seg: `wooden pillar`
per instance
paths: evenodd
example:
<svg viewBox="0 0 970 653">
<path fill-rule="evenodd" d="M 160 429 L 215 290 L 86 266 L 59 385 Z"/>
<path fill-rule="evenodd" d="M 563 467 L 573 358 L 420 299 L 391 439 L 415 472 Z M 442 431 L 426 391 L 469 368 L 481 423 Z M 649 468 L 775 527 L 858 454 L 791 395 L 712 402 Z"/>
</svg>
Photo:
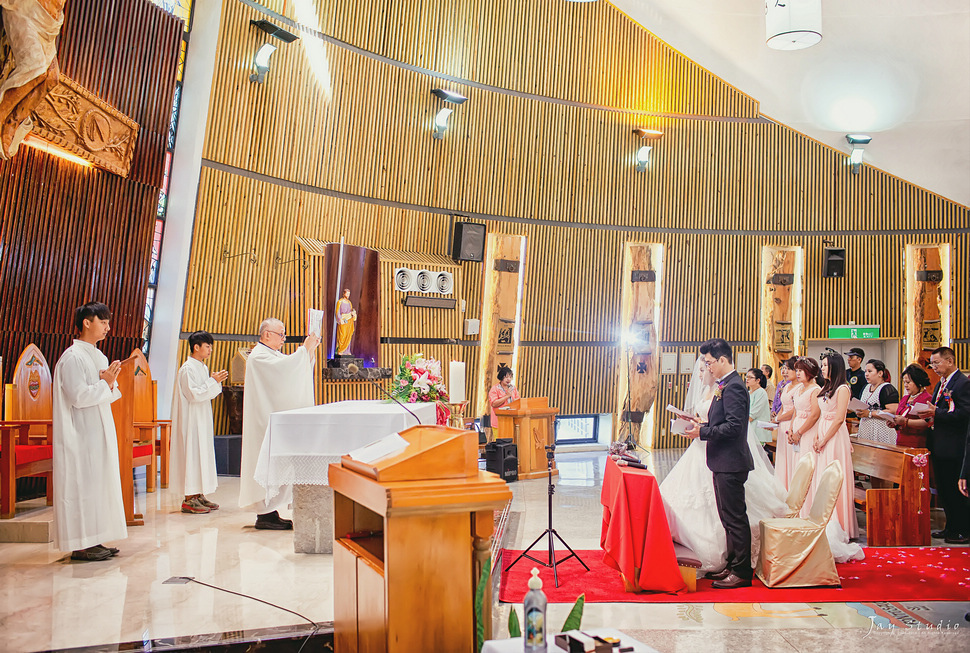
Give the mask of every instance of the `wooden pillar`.
<svg viewBox="0 0 970 653">
<path fill-rule="evenodd" d="M 653 406 L 658 391 L 659 375 L 658 325 L 654 322 L 658 307 L 658 290 L 660 283 L 662 245 L 645 243 L 626 243 L 624 249 L 620 329 L 621 347 L 617 381 L 618 415 L 614 432 L 616 441 L 630 439 L 642 446 L 652 447 L 653 433 L 644 431 L 644 422 Z"/>
<path fill-rule="evenodd" d="M 948 281 L 940 245 L 907 246 L 906 258 L 907 280 L 907 306 L 906 363 L 916 362 L 927 372 L 934 386 L 940 378 L 928 364 L 931 351 L 948 343 L 943 334 L 949 331 L 946 316 L 949 310 L 942 294 Z"/>
<path fill-rule="evenodd" d="M 762 259 L 762 277 L 765 283 L 762 304 L 761 353 L 760 362 L 769 364 L 776 370 L 780 367 L 780 363 L 798 353 L 797 335 L 799 331 L 797 322 L 800 319 L 794 308 L 800 304 L 800 276 L 801 272 L 798 268 L 798 247 L 765 247 Z"/>
<path fill-rule="evenodd" d="M 502 234 L 489 234 L 485 258 L 481 320 L 481 337 L 477 411 L 479 415 L 488 413 L 487 391 L 497 380 L 496 374 L 498 364 L 503 363 L 513 369 L 517 345 L 515 334 L 520 325 L 516 322 L 518 315 L 520 277 L 523 273 L 522 249 L 523 236 Z M 515 382 L 518 386 L 522 380 L 515 378 Z"/>
</svg>

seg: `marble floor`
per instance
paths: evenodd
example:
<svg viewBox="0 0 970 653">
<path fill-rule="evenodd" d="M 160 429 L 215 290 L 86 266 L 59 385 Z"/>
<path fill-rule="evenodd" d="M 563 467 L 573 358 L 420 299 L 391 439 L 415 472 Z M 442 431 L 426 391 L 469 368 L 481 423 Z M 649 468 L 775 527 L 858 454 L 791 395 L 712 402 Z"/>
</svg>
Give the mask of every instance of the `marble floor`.
<svg viewBox="0 0 970 653">
<path fill-rule="evenodd" d="M 136 495 L 146 525 L 130 528 L 128 540 L 112 543 L 122 550 L 118 557 L 103 563 L 73 563 L 49 544 L 0 544 L 0 651 L 34 651 L 85 646 L 114 651 L 113 643 L 301 625 L 301 617 L 317 623 L 333 619 L 332 556 L 293 553 L 292 532 L 254 531 L 252 516 L 235 508 L 239 479 L 221 477 L 219 490 L 209 497 L 224 507 L 207 515 L 189 515 L 167 505 L 167 490 Z M 586 604 L 583 625 L 617 627 L 661 652 L 688 651 L 858 651 L 970 651 L 970 623 L 964 621 L 968 603 L 887 603 L 877 605 L 884 616 L 870 619 L 859 604 L 694 604 L 686 602 L 667 604 Z M 555 528 L 574 549 L 598 549 L 601 509 L 598 500 L 605 460 L 602 452 L 559 453 L 560 476 L 555 497 Z M 512 514 L 503 544 L 510 548 L 524 548 L 546 527 L 546 480 L 513 482 Z M 18 504 L 18 520 L 48 520 L 50 510 L 40 500 Z M 681 452 L 664 450 L 645 457 L 661 479 Z M 175 576 L 192 576 L 199 581 L 266 601 L 292 612 L 195 583 L 164 584 Z M 493 609 L 497 635 L 503 635 L 510 607 L 499 604 Z M 569 605 L 550 605 L 551 623 L 564 621 Z"/>
</svg>

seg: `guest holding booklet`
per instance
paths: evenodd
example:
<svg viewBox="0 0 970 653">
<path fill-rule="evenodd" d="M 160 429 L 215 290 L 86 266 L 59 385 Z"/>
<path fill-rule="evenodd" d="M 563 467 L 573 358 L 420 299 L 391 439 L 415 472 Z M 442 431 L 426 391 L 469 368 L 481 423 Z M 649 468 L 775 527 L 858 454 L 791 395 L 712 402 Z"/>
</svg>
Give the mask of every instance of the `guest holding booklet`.
<svg viewBox="0 0 970 653">
<path fill-rule="evenodd" d="M 928 390 L 931 383 L 929 376 L 919 365 L 911 364 L 901 374 L 904 388 L 907 393 L 900 401 L 895 412 L 895 419 L 890 423 L 897 431 L 896 444 L 900 446 L 919 448 L 926 448 L 929 425 L 927 421 L 919 418 L 918 413 L 922 410 L 928 410 L 932 401 L 932 397 Z"/>
</svg>

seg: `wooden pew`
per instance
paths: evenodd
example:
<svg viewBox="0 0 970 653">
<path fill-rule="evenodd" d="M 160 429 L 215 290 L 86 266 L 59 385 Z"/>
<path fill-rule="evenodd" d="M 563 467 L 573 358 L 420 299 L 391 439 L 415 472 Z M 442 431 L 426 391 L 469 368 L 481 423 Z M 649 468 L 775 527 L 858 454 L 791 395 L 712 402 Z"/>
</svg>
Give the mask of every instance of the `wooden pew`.
<svg viewBox="0 0 970 653">
<path fill-rule="evenodd" d="M 135 359 L 134 382 L 134 427 L 138 432 L 135 438 L 140 441 L 153 441 L 160 468 L 159 482 L 160 488 L 167 488 L 169 483 L 169 460 L 171 433 L 171 420 L 159 420 L 157 408 L 157 382 L 153 380 L 147 360 L 140 349 L 134 349 L 130 357 Z"/>
<path fill-rule="evenodd" d="M 136 467 L 147 466 L 146 486 L 147 492 L 154 492 L 156 473 L 155 441 L 153 436 L 148 440 L 139 440 L 145 433 L 135 426 L 135 377 L 139 358 L 134 356 L 123 361 L 117 381 L 122 397 L 110 404 L 115 424 L 119 456 L 119 469 L 127 524 L 131 526 L 144 524 L 143 514 L 134 512 L 134 483 L 132 471 Z"/>
<path fill-rule="evenodd" d="M 897 488 L 883 489 L 856 490 L 855 504 L 866 512 L 866 533 L 868 546 L 909 546 L 930 544 L 930 505 L 929 466 L 919 467 L 914 463 L 915 456 L 928 453 L 928 449 L 903 447 L 863 440 L 851 435 L 853 472 L 899 484 Z"/>
<path fill-rule="evenodd" d="M 16 491 L 16 478 L 41 475 L 46 477 L 47 506 L 53 504 L 52 457 L 52 377 L 48 362 L 38 347 L 31 342 L 25 349 L 18 360 L 13 373 L 12 383 L 4 387 L 4 419 L 2 426 L 2 443 L 0 447 L 0 466 L 2 470 L 2 486 L 0 490 L 0 518 L 12 518 L 15 513 Z"/>
</svg>

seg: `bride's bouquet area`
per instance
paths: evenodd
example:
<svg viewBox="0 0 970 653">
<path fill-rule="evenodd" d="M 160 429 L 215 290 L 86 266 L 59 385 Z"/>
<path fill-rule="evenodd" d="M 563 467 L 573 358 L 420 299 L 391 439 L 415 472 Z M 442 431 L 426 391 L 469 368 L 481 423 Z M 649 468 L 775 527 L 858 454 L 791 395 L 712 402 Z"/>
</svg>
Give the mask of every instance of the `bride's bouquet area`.
<svg viewBox="0 0 970 653">
<path fill-rule="evenodd" d="M 443 380 L 441 362 L 435 359 L 424 357 L 423 352 L 404 356 L 397 373 L 391 384 L 391 394 L 402 403 L 436 402 L 436 424 L 441 425 L 446 425 L 450 416 L 450 410 L 443 404 L 450 399 Z"/>
</svg>

